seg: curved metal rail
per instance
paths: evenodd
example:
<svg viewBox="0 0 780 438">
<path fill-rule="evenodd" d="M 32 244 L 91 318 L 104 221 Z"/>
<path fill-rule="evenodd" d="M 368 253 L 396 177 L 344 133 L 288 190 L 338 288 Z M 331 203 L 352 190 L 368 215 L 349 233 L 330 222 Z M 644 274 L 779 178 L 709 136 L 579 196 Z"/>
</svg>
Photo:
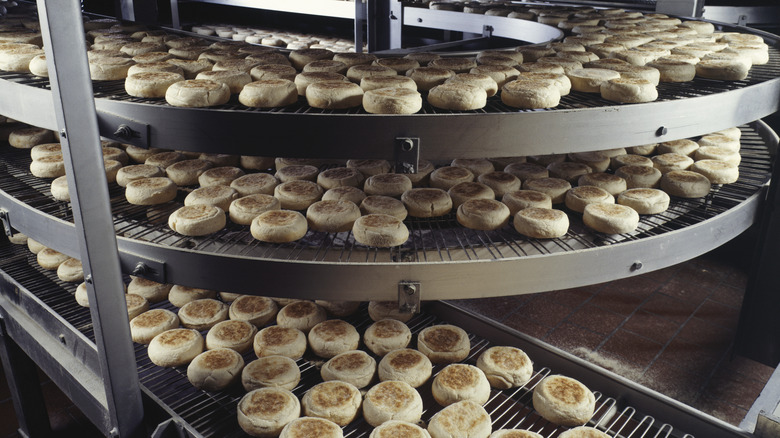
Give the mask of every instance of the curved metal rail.
<svg viewBox="0 0 780 438">
<path fill-rule="evenodd" d="M 508 226 L 494 232 L 479 232 L 459 227 L 452 216 L 434 220 L 406 220 L 412 236 L 403 246 L 385 250 L 358 245 L 349 233 L 310 232 L 302 240 L 288 244 L 264 244 L 253 239 L 245 226 L 232 224 L 216 234 L 202 238 L 187 238 L 168 230 L 166 216 L 180 205 L 176 202 L 153 208 L 128 205 L 119 186 L 112 190 L 112 206 L 124 270 L 161 281 L 242 293 L 330 299 L 395 299 L 401 282 L 420 282 L 423 300 L 523 294 L 593 284 L 667 267 L 709 251 L 741 233 L 753 223 L 770 173 L 769 149 L 776 147 L 778 137 L 761 122 L 755 123 L 755 129 L 744 127 L 741 175 L 739 182 L 716 188 L 708 197 L 695 200 L 676 199 L 667 213 L 643 217 L 638 231 L 625 235 L 603 235 L 586 229 L 576 213 L 569 213 L 572 224 L 566 237 L 549 240 L 526 239 Z M 74 255 L 68 203 L 54 202 L 48 193 L 48 182 L 28 175 L 24 163 L 15 170 L 12 162 L 7 171 L 9 181 L 2 182 L 3 196 L 8 197 L 8 218 L 11 226 L 31 236 L 48 236 L 42 243 Z"/>
</svg>

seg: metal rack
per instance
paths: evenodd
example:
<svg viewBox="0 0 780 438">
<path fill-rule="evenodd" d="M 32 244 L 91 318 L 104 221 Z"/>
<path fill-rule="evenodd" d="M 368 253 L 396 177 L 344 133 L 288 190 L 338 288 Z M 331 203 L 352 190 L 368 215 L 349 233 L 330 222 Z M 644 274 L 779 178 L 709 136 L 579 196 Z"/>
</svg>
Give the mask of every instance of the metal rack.
<svg viewBox="0 0 780 438">
<path fill-rule="evenodd" d="M 508 390 L 492 390 L 485 409 L 490 413 L 494 428 L 521 428 L 533 430 L 547 437 L 555 436 L 564 429 L 548 422 L 533 411 L 531 395 L 536 384 L 548 374 L 562 374 L 574 376 L 593 389 L 597 399 L 595 412 L 589 424 L 613 435 L 629 438 L 651 437 L 658 438 L 690 438 L 694 437 L 723 438 L 751 437 L 748 433 L 704 414 L 616 375 L 597 368 L 583 360 L 481 317 L 462 310 L 443 302 L 432 302 L 425 305 L 423 312 L 407 323 L 414 335 L 429 325 L 454 321 L 470 333 L 471 352 L 464 362 L 474 364 L 480 353 L 492 345 L 513 345 L 524 350 L 533 359 L 535 372 L 531 380 L 521 387 Z M 235 416 L 236 404 L 244 393 L 239 387 L 213 393 L 198 390 L 188 382 L 184 368 L 161 368 L 149 362 L 145 345 L 134 345 L 141 387 L 146 397 L 164 409 L 177 425 L 182 437 L 243 437 Z M 88 310 L 73 305 L 72 285 L 63 284 L 52 274 L 35 267 L 33 257 L 23 248 L 6 245 L 0 247 L 0 268 L 5 274 L 0 280 L 0 286 L 12 285 L 20 291 L 21 301 L 29 308 L 49 308 L 80 333 L 79 341 L 87 343 L 94 339 Z M 301 383 L 292 391 L 300 397 L 311 387 L 321 381 L 316 357 L 307 355 L 297 361 L 302 374 Z M 424 406 L 423 421 L 429 420 L 441 407 L 431 398 L 429 383 L 421 388 Z M 345 427 L 344 435 L 352 438 L 367 437 L 372 428 L 361 419 Z M 372 322 L 364 306 L 347 320 L 361 332 Z M 167 427 L 162 424 L 151 436 L 162 436 Z M 153 307 L 172 309 L 169 303 L 163 302 Z M 251 351 L 244 356 L 247 363 L 255 358 Z M 434 369 L 434 375 L 444 366 L 437 365 Z"/>
<path fill-rule="evenodd" d="M 313 131 L 352 129 L 352 133 L 318 143 L 320 156 L 344 158 L 361 151 L 364 158 L 394 158 L 400 136 L 418 138 L 425 158 L 519 155 L 589 150 L 598 139 L 599 149 L 690 137 L 754 120 L 778 110 L 778 51 L 772 48 L 772 65 L 754 70 L 747 81 L 726 85 L 700 80 L 687 91 L 663 89 L 661 101 L 652 104 L 616 106 L 574 94 L 562 110 L 519 112 L 494 103 L 484 112 L 440 113 L 430 108 L 424 114 L 397 117 L 375 116 L 362 113 L 318 112 L 300 105 L 291 111 L 252 111 L 234 104 L 207 110 L 178 109 L 152 101 L 136 101 L 121 95 L 116 83 L 96 84 L 95 119 L 88 113 L 74 123 L 65 115 L 74 115 L 93 98 L 83 60 L 70 62 L 79 47 L 67 47 L 68 38 L 51 38 L 48 31 L 61 35 L 79 31 L 77 7 L 74 2 L 40 2 L 55 81 L 37 81 L 23 75 L 5 75 L 0 82 L 0 114 L 50 129 L 65 129 L 64 147 L 71 154 L 69 174 L 80 175 L 72 185 L 73 209 L 49 199 L 40 183 L 13 176 L 27 192 L 4 191 L 0 196 L 5 226 L 17 229 L 62 252 L 88 260 L 86 266 L 106 266 L 109 274 L 94 276 L 89 296 L 94 309 L 87 320 L 82 309 L 75 324 L 20 285 L 16 276 L 4 271 L 0 294 L 0 316 L 5 321 L 4 340 L 25 346 L 25 352 L 69 389 L 65 393 L 85 407 L 87 415 L 107 433 L 119 436 L 142 435 L 140 393 L 131 352 L 122 341 L 108 347 L 100 332 L 118 333 L 119 340 L 129 338 L 125 322 L 111 316 L 123 309 L 119 268 L 162 281 L 204 286 L 227 291 L 258 293 L 239 273 L 259 268 L 275 274 L 266 287 L 286 287 L 292 297 L 393 299 L 405 292 L 404 281 L 419 282 L 416 299 L 460 298 L 473 295 L 462 286 L 464 275 L 494 295 L 539 291 L 627 276 L 674 264 L 724 243 L 752 224 L 763 195 L 769 167 L 768 149 L 776 149 L 777 137 L 760 122 L 744 130 L 754 148 L 744 162 L 742 182 L 722 189 L 702 202 L 680 202 L 662 223 L 644 221 L 640 234 L 616 237 L 571 235 L 549 247 L 537 242 L 517 242 L 517 236 L 483 233 L 466 234 L 452 227 L 452 217 L 443 223 L 410 221 L 416 235 L 409 245 L 386 252 L 357 247 L 348 236 L 311 235 L 305 246 L 235 245 L 246 238 L 245 230 L 228 229 L 219 242 L 181 239 L 159 228 L 136 225 L 146 213 L 122 203 L 120 193 L 86 183 L 100 177 L 98 133 L 111 137 L 120 125 L 127 125 L 137 137 L 120 139 L 128 143 L 215 152 L 214 128 L 237 129 L 220 153 L 303 156 L 312 154 L 311 136 L 298 134 L 270 136 L 271 141 L 285 142 L 259 148 L 249 134 L 259 129 L 303 123 Z M 565 355 L 556 365 L 573 374 L 585 373 L 597 383 L 617 379 L 616 392 L 632 389 L 609 402 L 608 407 L 627 397 L 639 401 L 636 407 L 669 415 L 670 410 L 687 412 L 682 421 L 698 418 L 708 425 L 699 436 L 747 436 L 667 401 L 645 392 L 614 376 L 600 378 Z M 675 436 L 665 422 L 656 428 L 654 419 L 634 421 L 630 408 L 632 436 Z M 591 261 L 594 254 L 620 259 L 622 268 L 604 274 Z M 344 282 L 344 277 L 375 277 L 378 287 L 368 293 L 356 282 Z M 570 278 L 550 275 L 553 263 L 577 267 Z M 382 133 L 374 149 L 363 151 L 362 133 Z M 424 237 L 440 228 L 451 234 L 430 246 Z M 71 89 L 58 83 L 57 72 L 70 74 L 75 84 Z M 107 367 L 107 350 L 118 349 L 114 373 Z M 681 250 L 679 258 L 660 257 L 660 248 Z M 562 126 L 583 132 L 575 138 L 551 127 Z M 340 240 L 349 253 L 329 249 L 330 240 Z M 617 124 L 613 138 L 604 140 L 603 128 Z M 148 400 L 161 401 L 149 386 L 142 389 Z M 104 239 L 108 228 L 112 237 L 106 242 L 89 242 L 95 233 Z M 562 356 L 530 341 L 527 348 Z M 181 416 L 164 401 L 166 413 L 175 419 Z M 450 250 L 450 240 L 459 241 L 458 254 Z M 516 341 L 494 332 L 497 342 Z M 683 244 L 680 235 L 694 240 L 698 245 Z M 473 333 L 480 333 L 486 322 L 473 325 Z M 99 213 L 91 217 L 83 214 L 94 206 Z M 554 142 L 553 148 L 543 148 L 539 140 Z M 490 148 L 473 148 L 484 141 L 495 145 Z M 776 47 L 777 36 L 763 34 Z M 218 282 L 213 272 L 229 273 Z M 129 407 L 118 411 L 114 405 L 118 401 Z M 311 278 L 319 280 L 316 292 L 311 286 Z M 12 161 L 4 164 L 10 169 L 19 165 Z M 281 275 L 294 282 L 278 282 Z M 51 108 L 52 99 L 63 107 Z M 463 316 L 451 313 L 444 320 Z M 710 110 L 717 103 L 718 115 Z"/>
<path fill-rule="evenodd" d="M 356 243 L 350 233 L 309 232 L 303 239 L 289 244 L 262 244 L 251 237 L 248 227 L 232 224 L 211 236 L 196 238 L 178 235 L 167 227 L 166 217 L 181 205 L 182 191 L 177 202 L 151 208 L 127 204 L 121 188 L 114 185 L 109 193 L 124 272 L 133 272 L 140 263 L 145 267 L 145 275 L 158 281 L 245 293 L 258 293 L 254 283 L 246 281 L 244 272 L 276 272 L 264 280 L 266 290 L 288 290 L 289 296 L 310 297 L 314 293 L 309 278 L 318 278 L 316 296 L 325 298 L 395 299 L 400 283 L 411 280 L 420 283 L 422 290 L 417 297 L 426 300 L 470 297 L 473 290 L 479 289 L 484 296 L 538 292 L 591 284 L 642 273 L 679 263 L 716 247 L 742 232 L 753 222 L 770 174 L 770 151 L 776 148 L 776 137 L 762 122 L 743 128 L 743 162 L 740 167 L 741 177 L 737 183 L 720 187 L 709 197 L 695 200 L 675 199 L 667 213 L 643 217 L 638 231 L 624 235 L 604 235 L 587 231 L 576 213 L 570 213 L 572 226 L 566 236 L 549 241 L 523 238 L 509 226 L 493 232 L 476 232 L 459 227 L 453 215 L 435 219 L 406 220 L 412 234 L 408 242 L 389 251 L 366 247 Z M 35 216 L 44 213 L 57 220 L 45 222 L 45 227 L 57 227 L 56 235 L 72 236 L 71 214 L 67 204 L 50 198 L 47 183 L 27 174 L 30 158 L 24 151 L 4 150 L 2 156 L 8 172 L 1 180 L 11 225 L 27 233 L 37 234 Z M 367 291 L 362 280 L 366 275 L 376 278 L 374 287 Z M 606 272 L 597 267 L 609 259 L 615 268 Z M 559 268 L 562 264 L 576 267 L 562 274 Z"/>
</svg>

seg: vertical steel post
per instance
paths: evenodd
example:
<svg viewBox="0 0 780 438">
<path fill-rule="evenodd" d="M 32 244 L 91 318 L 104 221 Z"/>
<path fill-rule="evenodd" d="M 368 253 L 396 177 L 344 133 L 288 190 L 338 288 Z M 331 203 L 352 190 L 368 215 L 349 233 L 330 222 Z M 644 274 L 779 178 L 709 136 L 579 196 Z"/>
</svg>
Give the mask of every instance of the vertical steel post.
<svg viewBox="0 0 780 438">
<path fill-rule="evenodd" d="M 35 363 L 25 353 L 5 332 L 2 316 L 0 314 L 0 360 L 5 373 L 19 425 L 18 429 L 24 436 L 35 437 L 49 437 L 52 433 Z"/>
<path fill-rule="evenodd" d="M 80 248 L 104 387 L 106 392 L 108 423 L 112 428 L 106 432 L 109 436 L 144 437 L 141 393 L 129 328 L 122 276 L 112 219 L 91 80 L 87 60 L 80 6 L 79 0 L 38 0 L 38 7 L 53 97 L 72 202 L 75 226 Z"/>
<path fill-rule="evenodd" d="M 735 353 L 739 354 L 772 367 L 777 367 L 780 362 L 780 319 L 777 314 L 780 309 L 780 285 L 777 280 L 777 272 L 780 265 L 780 187 L 780 164 L 775 156 L 772 179 L 767 199 L 764 204 L 761 219 L 759 223 L 759 238 L 742 305 L 735 343 Z"/>
<path fill-rule="evenodd" d="M 353 22 L 354 37 L 353 39 L 355 46 L 355 51 L 359 53 L 363 52 L 364 34 L 364 26 L 366 29 L 366 39 L 371 43 L 372 36 L 371 35 L 371 23 L 367 21 L 367 11 L 368 7 L 366 3 L 360 0 L 356 0 L 354 3 L 355 7 L 355 16 Z"/>
</svg>

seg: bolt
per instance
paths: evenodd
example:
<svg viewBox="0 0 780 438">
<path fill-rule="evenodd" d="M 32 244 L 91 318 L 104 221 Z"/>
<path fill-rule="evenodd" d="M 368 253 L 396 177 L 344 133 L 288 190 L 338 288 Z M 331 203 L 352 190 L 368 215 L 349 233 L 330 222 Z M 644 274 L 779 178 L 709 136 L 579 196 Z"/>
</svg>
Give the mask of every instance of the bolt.
<svg viewBox="0 0 780 438">
<path fill-rule="evenodd" d="M 121 124 L 117 129 L 114 134 L 114 135 L 119 137 L 122 138 L 129 138 L 133 137 L 133 131 L 129 126 L 125 124 Z"/>
<path fill-rule="evenodd" d="M 417 22 L 420 23 L 424 22 L 423 21 L 423 19 L 421 18 L 417 18 Z"/>
<path fill-rule="evenodd" d="M 59 133 L 61 138 L 67 138 L 66 130 L 65 129 L 61 129 Z"/>
<path fill-rule="evenodd" d="M 92 277 L 91 275 L 87 275 L 85 278 L 85 282 L 88 284 L 92 284 Z"/>
<path fill-rule="evenodd" d="M 58 338 L 61 344 L 66 345 L 66 339 L 64 335 L 65 334 L 59 334 Z"/>
<path fill-rule="evenodd" d="M 656 132 L 656 136 L 662 136 L 667 134 L 668 133 L 668 129 L 664 126 L 662 126 L 658 128 Z"/>
<path fill-rule="evenodd" d="M 642 269 L 643 265 L 641 262 L 636 262 L 634 263 L 633 263 L 630 269 L 632 271 L 637 271 L 641 269 Z"/>
<path fill-rule="evenodd" d="M 407 152 L 411 152 L 414 148 L 414 142 L 410 139 L 404 139 L 401 147 L 402 151 Z"/>
<path fill-rule="evenodd" d="M 138 276 L 145 274 L 148 272 L 148 267 L 142 262 L 138 262 L 135 267 L 132 273 L 133 275 Z"/>
<path fill-rule="evenodd" d="M 414 295 L 416 292 L 416 287 L 413 285 L 405 285 L 404 288 L 405 293 L 410 296 Z"/>
</svg>

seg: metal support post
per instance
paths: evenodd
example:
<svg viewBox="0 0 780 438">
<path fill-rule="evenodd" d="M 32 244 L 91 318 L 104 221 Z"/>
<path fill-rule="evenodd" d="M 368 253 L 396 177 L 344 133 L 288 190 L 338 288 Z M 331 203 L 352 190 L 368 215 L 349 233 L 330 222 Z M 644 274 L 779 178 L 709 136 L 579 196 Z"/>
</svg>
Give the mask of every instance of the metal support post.
<svg viewBox="0 0 780 438">
<path fill-rule="evenodd" d="M 359 0 L 354 2 L 355 6 L 355 16 L 353 22 L 355 51 L 359 53 L 363 52 L 364 38 L 364 26 L 366 29 L 366 36 L 370 45 L 372 38 L 371 33 L 372 29 L 372 25 L 367 19 L 367 15 L 368 3 Z"/>
<path fill-rule="evenodd" d="M 3 320 L 0 316 L 0 356 L 19 425 L 19 432 L 21 436 L 36 437 L 50 437 L 52 433 L 46 408 L 40 386 L 36 365 L 6 333 L 3 324 Z"/>
<path fill-rule="evenodd" d="M 759 225 L 759 237 L 743 302 L 736 336 L 735 349 L 736 353 L 773 367 L 777 366 L 780 361 L 780 319 L 776 316 L 780 310 L 780 286 L 777 281 L 777 269 L 780 264 L 780 186 L 780 167 L 778 163 L 776 151 L 778 139 L 775 134 L 774 147 L 775 159 L 770 188 L 763 209 Z"/>
<path fill-rule="evenodd" d="M 103 431 L 108 435 L 119 437 L 144 437 L 142 399 L 130 334 L 119 259 L 111 212 L 92 87 L 87 60 L 79 0 L 38 0 L 38 8 L 49 70 L 53 98 L 72 202 L 75 227 L 84 270 L 102 378 L 106 395 L 109 430 Z"/>
</svg>

